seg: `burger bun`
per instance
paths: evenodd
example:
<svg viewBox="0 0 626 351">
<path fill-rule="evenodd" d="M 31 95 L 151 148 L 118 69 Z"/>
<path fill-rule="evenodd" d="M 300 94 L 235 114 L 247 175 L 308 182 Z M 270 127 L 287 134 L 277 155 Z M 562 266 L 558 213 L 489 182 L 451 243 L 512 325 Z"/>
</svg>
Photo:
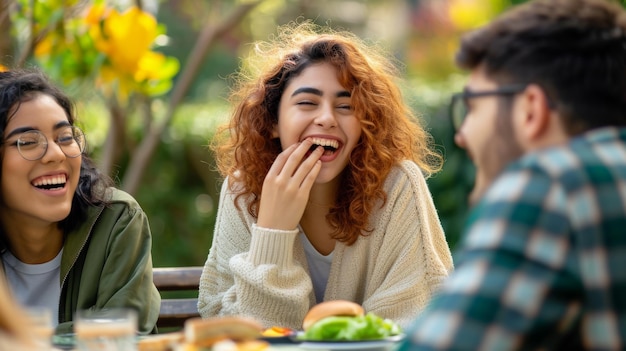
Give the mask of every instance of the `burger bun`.
<svg viewBox="0 0 626 351">
<path fill-rule="evenodd" d="M 332 300 L 322 302 L 312 307 L 305 316 L 303 320 L 303 330 L 306 331 L 314 324 L 322 319 L 333 316 L 350 316 L 355 317 L 364 315 L 364 308 L 359 304 L 345 300 Z"/>
</svg>

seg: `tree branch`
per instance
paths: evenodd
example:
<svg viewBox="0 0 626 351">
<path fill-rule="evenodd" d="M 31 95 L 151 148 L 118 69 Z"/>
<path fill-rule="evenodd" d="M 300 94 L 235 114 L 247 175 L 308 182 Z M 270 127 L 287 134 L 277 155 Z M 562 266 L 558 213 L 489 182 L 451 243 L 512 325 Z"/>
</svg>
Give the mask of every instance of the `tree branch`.
<svg viewBox="0 0 626 351">
<path fill-rule="evenodd" d="M 14 61 L 13 56 L 14 52 L 14 48 L 12 39 L 10 35 L 4 35 L 0 37 L 0 62 L 4 65 L 9 67 L 13 66 Z M 11 33 L 11 27 L 12 25 L 10 15 L 11 11 L 10 7 L 15 5 L 12 4 L 12 0 L 0 0 L 0 33 Z"/>
<path fill-rule="evenodd" d="M 149 130 L 139 146 L 135 151 L 130 159 L 129 166 L 123 179 L 122 188 L 130 194 L 135 194 L 139 186 L 142 177 L 146 168 L 160 141 L 161 136 L 167 129 L 173 118 L 176 109 L 188 92 L 203 62 L 206 55 L 213 44 L 222 36 L 227 33 L 240 23 L 243 18 L 253 9 L 264 0 L 260 0 L 255 2 L 241 5 L 237 8 L 222 22 L 214 26 L 209 23 L 203 28 L 189 57 L 180 76 L 173 89 L 166 114 L 162 123 Z"/>
<path fill-rule="evenodd" d="M 107 105 L 109 112 L 110 125 L 106 139 L 103 147 L 99 169 L 105 174 L 113 176 L 113 172 L 117 162 L 120 158 L 125 143 L 126 121 L 125 112 L 116 102 L 115 98 L 111 98 Z"/>
</svg>

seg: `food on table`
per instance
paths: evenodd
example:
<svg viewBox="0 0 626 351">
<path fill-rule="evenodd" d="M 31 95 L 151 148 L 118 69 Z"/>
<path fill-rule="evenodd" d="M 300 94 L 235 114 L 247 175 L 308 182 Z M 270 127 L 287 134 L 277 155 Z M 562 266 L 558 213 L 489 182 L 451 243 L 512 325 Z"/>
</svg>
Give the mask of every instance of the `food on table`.
<svg viewBox="0 0 626 351">
<path fill-rule="evenodd" d="M 363 316 L 365 312 L 362 306 L 354 302 L 343 300 L 333 300 L 331 301 L 326 301 L 313 306 L 306 314 L 303 321 L 303 330 L 307 330 L 318 321 L 324 318 L 334 316 L 346 316 L 350 317 Z"/>
<path fill-rule="evenodd" d="M 364 309 L 360 305 L 353 302 L 341 300 L 333 300 L 320 303 L 309 310 L 303 321 L 303 325 L 304 333 L 298 338 L 304 340 L 343 341 L 355 341 L 383 339 L 392 336 L 401 334 L 401 327 L 394 322 L 388 319 L 384 319 L 372 313 L 365 314 Z"/>
<path fill-rule="evenodd" d="M 185 336 L 185 342 L 189 344 L 194 344 L 198 346 L 205 347 L 211 346 L 219 341 L 227 340 L 238 341 L 253 340 L 260 337 L 264 328 L 257 322 L 249 318 L 237 317 L 220 317 L 218 318 L 207 318 L 209 319 L 196 318 L 190 319 L 185 322 L 184 330 Z"/>
<path fill-rule="evenodd" d="M 240 317 L 218 317 L 209 319 L 195 318 L 186 321 L 183 331 L 161 334 L 147 337 L 138 341 L 138 351 L 248 351 L 258 351 L 267 350 L 269 343 L 265 341 L 256 339 L 261 337 L 263 329 L 261 325 L 252 319 Z"/>
<path fill-rule="evenodd" d="M 184 340 L 184 336 L 183 332 L 170 332 L 156 335 L 152 335 L 145 338 L 141 339 L 137 342 L 138 351 L 165 351 L 174 350 L 177 345 L 181 344 Z"/>
<path fill-rule="evenodd" d="M 294 330 L 290 328 L 275 326 L 272 327 L 267 329 L 266 329 L 262 332 L 262 336 L 271 338 L 272 337 L 284 337 L 289 336 L 295 334 Z"/>
<path fill-rule="evenodd" d="M 230 340 L 223 340 L 215 343 L 211 349 L 211 351 L 264 351 L 268 349 L 269 343 L 259 340 L 248 340 L 237 342 Z"/>
</svg>

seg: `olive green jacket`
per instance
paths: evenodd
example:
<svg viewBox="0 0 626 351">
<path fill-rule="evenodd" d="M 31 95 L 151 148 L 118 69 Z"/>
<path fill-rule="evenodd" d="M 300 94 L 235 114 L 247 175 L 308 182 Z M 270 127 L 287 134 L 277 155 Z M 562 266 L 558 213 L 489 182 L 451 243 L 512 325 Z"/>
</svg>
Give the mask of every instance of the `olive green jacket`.
<svg viewBox="0 0 626 351">
<path fill-rule="evenodd" d="M 75 230 L 66 235 L 60 270 L 61 284 L 57 334 L 72 333 L 74 312 L 79 309 L 100 309 L 118 307 L 128 307 L 137 310 L 139 332 L 148 333 L 156 330 L 155 326 L 160 310 L 160 295 L 153 283 L 151 249 L 152 242 L 150 229 L 147 217 L 135 199 L 121 190 L 110 188 L 110 201 L 107 206 L 89 207 L 87 220 Z"/>
</svg>

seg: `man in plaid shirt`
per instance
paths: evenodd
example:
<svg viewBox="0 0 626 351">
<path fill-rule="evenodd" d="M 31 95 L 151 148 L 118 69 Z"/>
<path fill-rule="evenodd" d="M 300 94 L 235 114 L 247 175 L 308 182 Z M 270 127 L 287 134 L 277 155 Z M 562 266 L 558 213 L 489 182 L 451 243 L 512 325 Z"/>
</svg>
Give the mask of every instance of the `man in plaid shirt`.
<svg viewBox="0 0 626 351">
<path fill-rule="evenodd" d="M 477 169 L 476 185 L 470 199 L 476 203 L 470 216 L 453 272 L 426 309 L 406 332 L 408 336 L 399 350 L 525 350 L 544 349 L 567 350 L 626 350 L 626 127 L 626 10 L 611 0 L 535 0 L 516 7 L 484 27 L 464 36 L 457 57 L 457 64 L 471 72 L 465 91 L 453 97 L 451 111 L 456 127 L 455 143 L 467 150 Z"/>
</svg>

